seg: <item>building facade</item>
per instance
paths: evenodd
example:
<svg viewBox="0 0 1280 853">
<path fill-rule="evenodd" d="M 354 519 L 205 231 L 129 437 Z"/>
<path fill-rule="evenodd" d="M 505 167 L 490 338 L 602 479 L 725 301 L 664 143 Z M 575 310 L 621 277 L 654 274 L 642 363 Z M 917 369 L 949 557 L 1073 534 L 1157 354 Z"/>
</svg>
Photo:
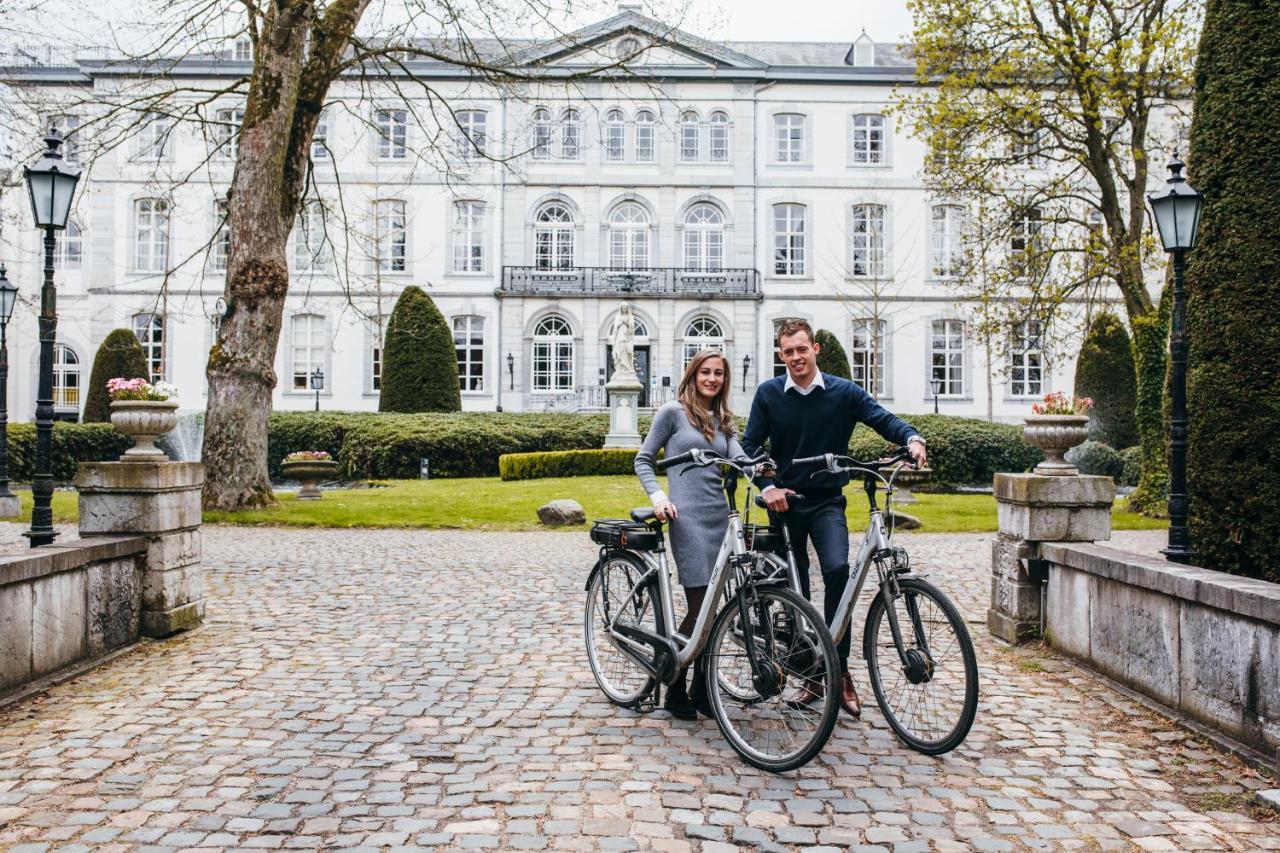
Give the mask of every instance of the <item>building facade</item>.
<svg viewBox="0 0 1280 853">
<path fill-rule="evenodd" d="M 1043 392 L 1072 386 L 1073 346 L 1031 325 L 991 348 L 974 335 L 972 306 L 958 300 L 951 280 L 963 250 L 964 208 L 929 195 L 921 181 L 925 149 L 889 115 L 895 87 L 912 82 L 915 67 L 896 46 L 872 43 L 709 43 L 627 9 L 576 35 L 571 45 L 529 43 L 517 60 L 572 70 L 626 57 L 631 73 L 569 81 L 497 86 L 480 83 L 441 63 L 408 60 L 382 84 L 344 78 L 332 88 L 313 150 L 314 180 L 290 243 L 291 285 L 277 356 L 276 410 L 314 407 L 311 376 L 322 373 L 322 409 L 377 409 L 384 324 L 402 287 L 418 284 L 432 296 L 454 330 L 464 410 L 598 410 L 611 366 L 607 334 L 621 300 L 631 300 L 638 320 L 636 354 L 647 406 L 669 400 L 689 355 L 706 346 L 724 350 L 733 368 L 734 409 L 746 413 L 756 384 L 780 371 L 773 344 L 777 323 L 798 316 L 839 336 L 856 379 L 897 412 L 925 412 L 937 405 L 942 413 L 1017 420 Z M 211 104 L 200 127 L 142 114 L 128 142 L 97 152 L 76 199 L 72 226 L 59 239 L 56 404 L 65 417 L 77 413 L 97 345 L 114 327 L 132 328 L 144 345 L 154 378 L 177 384 L 185 410 L 204 409 L 206 360 L 221 312 L 227 247 L 223 221 L 242 106 L 226 96 Z M 11 419 L 29 419 L 34 409 L 40 236 L 30 229 L 24 189 L 10 185 L 4 199 L 3 260 L 27 299 L 11 326 Z M 77 92 L 85 103 L 146 77 L 144 69 L 80 59 L 71 68 L 36 62 L 8 74 L 28 91 Z M 234 47 L 224 55 L 185 59 L 179 73 L 209 89 L 248 72 L 250 56 Z M 39 120 L 75 129 L 79 115 L 32 115 Z M 88 158 L 72 133 L 72 153 Z"/>
</svg>

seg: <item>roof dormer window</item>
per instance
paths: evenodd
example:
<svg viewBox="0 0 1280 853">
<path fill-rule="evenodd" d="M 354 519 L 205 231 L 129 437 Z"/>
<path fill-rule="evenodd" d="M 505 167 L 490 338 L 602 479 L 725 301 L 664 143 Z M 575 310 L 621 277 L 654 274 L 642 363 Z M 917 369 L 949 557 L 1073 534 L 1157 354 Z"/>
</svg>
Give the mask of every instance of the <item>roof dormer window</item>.
<svg viewBox="0 0 1280 853">
<path fill-rule="evenodd" d="M 875 66 L 875 44 L 864 30 L 854 43 L 849 54 L 846 58 L 846 62 L 854 66 Z"/>
</svg>

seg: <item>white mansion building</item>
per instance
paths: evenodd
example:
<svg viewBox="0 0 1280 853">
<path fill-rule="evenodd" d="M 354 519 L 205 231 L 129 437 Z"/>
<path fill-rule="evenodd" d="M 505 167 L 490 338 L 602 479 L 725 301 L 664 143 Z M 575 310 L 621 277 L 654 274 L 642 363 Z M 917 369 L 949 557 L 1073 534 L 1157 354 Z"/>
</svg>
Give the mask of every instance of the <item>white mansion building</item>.
<svg viewBox="0 0 1280 853">
<path fill-rule="evenodd" d="M 733 367 L 734 408 L 745 415 L 756 383 L 775 374 L 774 328 L 782 318 L 800 317 L 839 336 L 857 379 L 896 412 L 929 412 L 934 404 L 930 378 L 941 379 L 941 412 L 1013 420 L 1025 413 L 1032 397 L 1071 385 L 1075 354 L 1033 331 L 987 351 L 972 333 L 972 314 L 946 279 L 961 251 L 962 207 L 929 196 L 921 182 L 925 146 L 897 130 L 889 112 L 896 86 L 914 79 L 914 65 L 893 45 L 874 44 L 865 34 L 853 43 L 708 43 L 645 17 L 625 4 L 617 15 L 564 41 L 528 44 L 517 60 L 585 67 L 636 54 L 632 74 L 559 83 L 489 85 L 440 62 L 408 60 L 387 79 L 342 80 L 332 89 L 314 148 L 315 186 L 289 247 L 294 276 L 277 357 L 276 410 L 312 408 L 311 374 L 323 371 L 322 409 L 376 410 L 382 326 L 403 286 L 418 285 L 431 295 L 454 330 L 465 410 L 577 410 L 602 406 L 611 320 L 623 298 L 633 301 L 637 323 L 637 361 L 650 405 L 669 398 L 689 354 L 707 346 L 724 349 Z M 207 110 L 210 125 L 174 127 L 159 115 L 141 117 L 134 138 L 93 158 L 59 247 L 56 401 L 61 416 L 78 412 L 97 345 L 115 327 L 133 328 L 144 345 L 155 377 L 177 384 L 185 411 L 204 408 L 205 365 L 220 310 L 226 252 L 222 207 L 232 172 L 240 105 L 225 97 Z M 9 331 L 11 420 L 33 418 L 37 356 L 36 319 L 42 263 L 19 171 L 4 190 L 0 258 L 24 297 Z M 55 101 L 72 91 L 91 110 L 94 94 L 146 76 L 147 69 L 83 58 L 9 63 L 2 76 L 28 93 L 45 88 Z M 188 57 L 169 70 L 164 84 L 223 88 L 251 69 L 246 45 L 220 56 Z M 31 117 L 29 139 L 10 131 L 7 171 L 36 158 L 39 120 L 73 131 L 84 117 L 66 112 Z M 70 153 L 89 165 L 88 142 L 71 134 Z M 424 81 L 450 105 L 445 111 L 417 81 Z"/>
</svg>

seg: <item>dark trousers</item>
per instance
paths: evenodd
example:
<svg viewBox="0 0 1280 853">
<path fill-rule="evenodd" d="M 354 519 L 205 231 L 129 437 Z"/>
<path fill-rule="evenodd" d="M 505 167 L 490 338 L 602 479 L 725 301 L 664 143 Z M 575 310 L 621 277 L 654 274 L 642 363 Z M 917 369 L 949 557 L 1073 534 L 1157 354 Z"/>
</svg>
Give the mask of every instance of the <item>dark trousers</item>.
<svg viewBox="0 0 1280 853">
<path fill-rule="evenodd" d="M 803 504 L 793 505 L 783 517 L 788 527 L 797 565 L 803 596 L 810 598 L 810 563 L 807 544 L 812 540 L 825 586 L 824 605 L 825 622 L 829 625 L 834 617 L 849 577 L 849 537 L 846 514 L 847 500 L 842 494 L 821 500 L 811 499 Z M 847 631 L 837 647 L 842 666 L 847 671 L 851 644 L 851 631 Z"/>
</svg>

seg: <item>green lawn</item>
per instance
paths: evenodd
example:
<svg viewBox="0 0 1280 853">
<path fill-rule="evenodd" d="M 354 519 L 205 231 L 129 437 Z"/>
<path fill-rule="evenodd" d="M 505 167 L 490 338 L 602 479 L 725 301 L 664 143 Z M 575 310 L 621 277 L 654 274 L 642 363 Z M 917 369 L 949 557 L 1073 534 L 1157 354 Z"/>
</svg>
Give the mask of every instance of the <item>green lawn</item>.
<svg viewBox="0 0 1280 853">
<path fill-rule="evenodd" d="M 507 482 L 494 478 L 417 481 L 390 481 L 380 488 L 328 491 L 320 501 L 297 501 L 293 493 L 281 493 L 278 508 L 233 513 L 207 512 L 206 523 L 319 527 L 365 527 L 452 528 L 486 530 L 539 530 L 535 509 L 553 498 L 573 498 L 583 505 L 589 518 L 624 517 L 631 508 L 647 502 L 633 476 L 565 478 Z M 919 502 L 903 509 L 922 520 L 924 532 L 987 532 L 996 530 L 995 500 L 989 495 L 917 494 Z M 1121 501 L 1113 513 L 1113 529 L 1161 529 L 1166 522 L 1124 512 Z M 78 517 L 75 491 L 57 491 L 54 496 L 55 521 L 74 524 Z M 858 492 L 849 490 L 850 528 L 861 529 L 867 520 L 865 498 Z M 22 491 L 23 520 L 29 522 L 31 502 L 30 491 Z"/>
</svg>

